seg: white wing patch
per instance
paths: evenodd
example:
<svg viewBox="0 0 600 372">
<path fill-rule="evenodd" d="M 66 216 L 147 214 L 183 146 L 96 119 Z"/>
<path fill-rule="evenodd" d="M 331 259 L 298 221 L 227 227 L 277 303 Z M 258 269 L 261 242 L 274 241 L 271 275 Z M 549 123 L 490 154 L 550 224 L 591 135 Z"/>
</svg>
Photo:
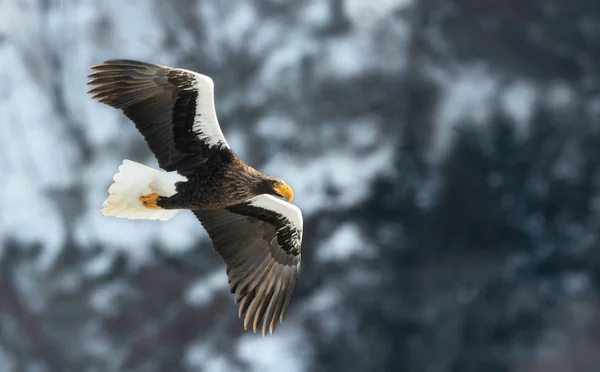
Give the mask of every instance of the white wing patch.
<svg viewBox="0 0 600 372">
<path fill-rule="evenodd" d="M 197 91 L 198 96 L 196 102 L 196 110 L 194 122 L 192 128 L 196 135 L 211 147 L 216 146 L 222 146 L 230 148 L 221 130 L 217 117 L 214 102 L 214 84 L 212 79 L 206 75 L 183 69 L 178 70 L 191 74 L 194 78 L 193 88 Z"/>
<path fill-rule="evenodd" d="M 285 217 L 295 227 L 301 231 L 303 228 L 303 219 L 301 211 L 298 207 L 288 202 L 279 199 L 270 195 L 263 194 L 250 199 L 249 200 L 250 205 L 273 211 Z"/>
</svg>

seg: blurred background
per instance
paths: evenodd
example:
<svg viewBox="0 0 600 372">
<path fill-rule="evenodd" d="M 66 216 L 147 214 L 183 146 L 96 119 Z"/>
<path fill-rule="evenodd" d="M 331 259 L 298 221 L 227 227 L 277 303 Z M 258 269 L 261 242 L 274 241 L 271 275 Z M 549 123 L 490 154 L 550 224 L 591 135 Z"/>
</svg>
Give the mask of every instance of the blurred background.
<svg viewBox="0 0 600 372">
<path fill-rule="evenodd" d="M 176 0 L 0 0 L 0 370 L 8 372 L 167 371 L 230 371 L 583 372 L 600 371 L 600 5 L 597 1 L 447 0 Z M 131 123 L 120 112 L 91 100 L 85 93 L 89 66 L 113 58 L 131 58 L 194 70 L 213 77 L 219 120 L 230 145 L 249 163 L 292 184 L 305 219 L 302 274 L 285 322 L 268 338 L 244 332 L 228 289 L 223 263 L 212 250 L 207 235 L 191 213 L 180 213 L 170 222 L 132 221 L 104 217 L 99 213 L 116 169 L 125 157 L 156 167 L 156 161 Z"/>
</svg>

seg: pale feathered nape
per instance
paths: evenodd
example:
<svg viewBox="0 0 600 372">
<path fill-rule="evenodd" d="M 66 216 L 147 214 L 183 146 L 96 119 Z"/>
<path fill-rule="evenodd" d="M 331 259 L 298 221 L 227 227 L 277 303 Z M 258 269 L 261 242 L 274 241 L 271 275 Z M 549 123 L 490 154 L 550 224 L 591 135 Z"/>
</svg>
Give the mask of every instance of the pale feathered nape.
<svg viewBox="0 0 600 372">
<path fill-rule="evenodd" d="M 102 212 L 103 215 L 129 219 L 168 220 L 175 216 L 179 210 L 154 209 L 146 208 L 139 199 L 139 197 L 155 193 L 161 196 L 168 197 L 176 194 L 175 185 L 176 182 L 186 181 L 187 179 L 175 172 L 166 172 L 157 170 L 129 160 L 124 160 L 122 165 L 119 168 L 119 172 L 113 176 L 114 183 L 109 188 L 109 196 L 104 202 Z"/>
</svg>

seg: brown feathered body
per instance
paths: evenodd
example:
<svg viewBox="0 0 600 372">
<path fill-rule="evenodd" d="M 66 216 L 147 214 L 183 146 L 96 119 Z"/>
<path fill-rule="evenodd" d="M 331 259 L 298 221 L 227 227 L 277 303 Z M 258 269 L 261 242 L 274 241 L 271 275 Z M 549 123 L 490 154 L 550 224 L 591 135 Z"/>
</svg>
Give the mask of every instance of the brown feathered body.
<svg viewBox="0 0 600 372">
<path fill-rule="evenodd" d="M 248 165 L 232 151 L 228 149 L 224 149 L 217 152 L 196 168 L 194 172 L 187 177 L 189 181 L 176 184 L 177 193 L 169 198 L 158 198 L 157 205 L 163 208 L 172 209 L 208 210 L 223 208 L 241 203 L 261 194 L 270 193 L 269 184 L 279 179 L 265 174 Z"/>
</svg>

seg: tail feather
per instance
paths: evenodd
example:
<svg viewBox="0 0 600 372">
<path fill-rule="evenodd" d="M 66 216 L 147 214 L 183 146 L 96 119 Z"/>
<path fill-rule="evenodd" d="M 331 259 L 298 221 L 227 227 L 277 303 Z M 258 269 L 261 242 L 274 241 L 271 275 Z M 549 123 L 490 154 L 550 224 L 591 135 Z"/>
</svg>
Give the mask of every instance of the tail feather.
<svg viewBox="0 0 600 372">
<path fill-rule="evenodd" d="M 175 172 L 163 172 L 129 160 L 124 160 L 117 173 L 113 177 L 114 182 L 108 189 L 109 195 L 103 205 L 102 214 L 106 216 L 112 216 L 120 218 L 137 219 L 162 220 L 169 220 L 180 210 L 155 209 L 146 208 L 139 199 L 139 197 L 155 193 L 161 196 L 168 197 L 176 194 L 175 183 L 188 180 L 184 177 Z"/>
</svg>

